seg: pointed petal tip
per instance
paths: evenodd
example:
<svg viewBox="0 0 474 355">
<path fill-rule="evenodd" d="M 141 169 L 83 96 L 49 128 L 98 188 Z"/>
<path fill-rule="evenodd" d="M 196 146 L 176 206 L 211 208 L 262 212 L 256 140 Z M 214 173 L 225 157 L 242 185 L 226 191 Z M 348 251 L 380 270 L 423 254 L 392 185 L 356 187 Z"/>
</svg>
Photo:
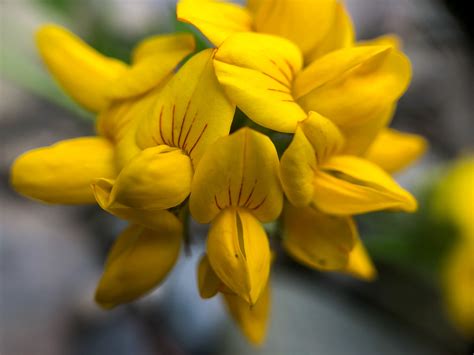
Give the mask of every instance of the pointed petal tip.
<svg viewBox="0 0 474 355">
<path fill-rule="evenodd" d="M 111 145 L 107 140 L 97 137 L 82 137 L 61 141 L 49 146 L 33 149 L 22 154 L 11 164 L 10 184 L 18 193 L 32 199 L 48 203 L 65 204 L 88 204 L 96 202 L 89 186 L 91 181 L 98 176 L 110 177 L 115 174 L 113 162 L 113 150 Z"/>
</svg>

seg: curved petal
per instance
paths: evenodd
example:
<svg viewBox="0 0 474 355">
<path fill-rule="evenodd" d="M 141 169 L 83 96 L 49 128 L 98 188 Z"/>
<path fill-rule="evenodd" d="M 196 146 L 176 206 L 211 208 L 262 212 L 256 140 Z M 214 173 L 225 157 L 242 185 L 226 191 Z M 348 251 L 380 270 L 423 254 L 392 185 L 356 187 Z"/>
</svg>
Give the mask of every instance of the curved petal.
<svg viewBox="0 0 474 355">
<path fill-rule="evenodd" d="M 338 50 L 330 53 L 314 62 L 298 75 L 294 88 L 294 95 L 300 105 L 307 111 L 315 111 L 332 120 L 339 126 L 350 126 L 364 123 L 376 112 L 392 104 L 405 92 L 411 79 L 411 66 L 408 58 L 399 51 L 390 46 L 361 46 Z"/>
<path fill-rule="evenodd" d="M 153 231 L 137 225 L 131 225 L 121 234 L 114 244 L 110 252 L 106 263 L 104 272 L 98 285 L 95 296 L 96 302 L 104 308 L 112 308 L 120 304 L 131 302 L 149 292 L 163 281 L 176 262 L 180 251 L 181 241 L 181 229 L 171 229 L 164 226 L 159 230 Z"/>
<path fill-rule="evenodd" d="M 377 276 L 377 271 L 371 259 L 359 237 L 357 235 L 355 245 L 349 256 L 349 261 L 346 268 L 344 272 L 349 274 L 357 278 L 367 281 L 373 281 Z"/>
<path fill-rule="evenodd" d="M 161 144 L 180 148 L 189 155 L 196 166 L 205 150 L 220 137 L 228 135 L 235 110 L 235 106 L 229 102 L 215 76 L 212 62 L 213 50 L 209 49 L 194 55 L 165 86 L 157 99 L 153 113 L 143 119 L 138 128 L 137 135 L 137 143 L 142 148 L 152 147 Z"/>
<path fill-rule="evenodd" d="M 365 155 L 366 159 L 378 165 L 386 171 L 392 174 L 405 168 L 411 164 L 425 153 L 427 148 L 427 141 L 421 136 L 414 134 L 403 133 L 392 129 L 385 129 L 378 134 Z"/>
<path fill-rule="evenodd" d="M 304 134 L 300 126 L 297 128 L 292 141 L 281 157 L 280 166 L 280 178 L 282 186 L 286 196 L 293 205 L 300 207 L 306 206 L 310 204 L 312 200 L 314 191 L 314 172 L 317 168 L 316 154 L 313 147 Z"/>
<path fill-rule="evenodd" d="M 105 108 L 109 102 L 107 95 L 109 87 L 109 83 L 120 76 L 128 69 L 124 63 L 102 55 L 89 46 L 73 34 L 61 27 L 54 25 L 45 25 L 40 28 L 36 35 L 36 42 L 42 58 L 51 73 L 66 92 L 76 101 L 82 106 L 91 111 L 97 112 Z"/>
<path fill-rule="evenodd" d="M 225 39 L 234 33 L 251 31 L 252 23 L 252 18 L 248 11 L 240 5 L 228 2 L 215 0 L 180 0 L 177 5 L 177 19 L 182 22 L 189 23 L 198 29 L 210 42 L 216 46 L 220 46 Z"/>
<path fill-rule="evenodd" d="M 243 128 L 232 135 L 219 139 L 205 154 L 195 172 L 192 184 L 192 190 L 190 198 L 190 210 L 193 217 L 201 223 L 208 223 L 222 210 L 227 207 L 239 207 L 247 209 L 262 222 L 268 222 L 277 218 L 281 212 L 283 198 L 278 175 L 279 162 L 276 150 L 270 139 L 262 134 L 247 128 Z"/>
<path fill-rule="evenodd" d="M 267 331 L 271 305 L 271 292 L 270 281 L 267 285 L 256 303 L 252 306 L 251 306 L 237 295 L 227 294 L 223 294 L 225 303 L 230 314 L 246 338 L 253 344 L 258 345 L 264 342 Z"/>
<path fill-rule="evenodd" d="M 149 229 L 160 231 L 165 225 L 165 229 L 176 229 L 181 228 L 181 221 L 173 214 L 166 210 L 150 210 L 136 209 L 120 204 L 116 202 L 111 206 L 109 202 L 113 187 L 114 187 L 115 181 L 110 179 L 98 179 L 92 182 L 92 189 L 97 202 L 104 210 L 120 218 L 128 221 L 132 223 L 141 225 Z"/>
<path fill-rule="evenodd" d="M 286 195 L 290 201 L 294 206 L 301 207 L 309 205 L 313 199 L 314 187 L 314 172 L 317 168 L 318 164 L 324 163 L 327 159 L 335 154 L 342 149 L 344 140 L 338 128 L 329 120 L 312 111 L 307 118 L 299 123 L 295 134 L 291 143 L 282 156 L 280 166 L 281 182 Z"/>
<path fill-rule="evenodd" d="M 219 291 L 221 285 L 221 281 L 215 273 L 210 264 L 207 255 L 203 255 L 199 263 L 198 268 L 198 288 L 200 296 L 205 299 L 211 298 L 215 296 Z"/>
<path fill-rule="evenodd" d="M 181 59 L 195 50 L 195 44 L 194 35 L 187 33 L 174 33 L 172 34 L 161 34 L 148 37 L 138 43 L 133 50 L 132 55 L 132 63 L 137 64 L 149 57 L 152 57 L 158 54 L 171 53 L 175 56 L 181 56 Z"/>
<path fill-rule="evenodd" d="M 187 198 L 190 192 L 193 173 L 191 161 L 188 156 L 178 149 L 169 147 L 164 145 L 145 149 L 133 158 L 127 166 L 125 166 L 118 176 L 111 193 L 109 202 L 109 207 L 113 207 L 115 203 L 137 209 L 156 210 L 168 209 L 177 206 Z"/>
<path fill-rule="evenodd" d="M 409 212 L 415 211 L 417 207 L 417 202 L 411 194 L 399 186 L 389 175 L 376 165 L 366 160 L 351 156 L 338 156 L 332 158 L 324 164 L 320 168 L 315 174 L 314 204 L 322 211 L 330 214 L 345 215 L 357 214 L 388 209 Z"/>
<path fill-rule="evenodd" d="M 361 46 L 375 45 L 376 46 L 388 46 L 392 47 L 396 49 L 401 49 L 402 47 L 402 42 L 400 38 L 396 35 L 394 34 L 386 34 L 370 40 L 360 41 L 357 42 L 356 45 Z"/>
<path fill-rule="evenodd" d="M 314 150 L 318 164 L 323 164 L 327 159 L 341 151 L 344 145 L 344 139 L 338 127 L 330 120 L 314 112 L 310 112 L 307 119 L 299 123 L 306 137 L 311 144 Z"/>
<path fill-rule="evenodd" d="M 347 266 L 349 258 L 357 237 L 357 230 L 354 222 L 351 217 L 341 216 L 342 217 L 327 215 L 311 207 L 297 208 L 287 204 L 284 210 L 284 224 L 285 236 L 283 240 L 283 246 L 288 253 L 298 261 L 312 268 L 323 270 L 342 270 Z"/>
<path fill-rule="evenodd" d="M 389 105 L 376 112 L 365 120 L 367 121 L 357 125 L 340 127 L 345 139 L 345 145 L 342 153 L 349 155 L 363 156 L 369 147 L 374 141 L 379 133 L 386 127 L 388 127 L 392 119 L 396 109 L 396 105 Z"/>
<path fill-rule="evenodd" d="M 223 85 L 230 99 L 253 121 L 265 127 L 282 132 L 294 132 L 297 122 L 305 118 L 306 114 L 294 100 L 292 94 L 292 83 L 295 75 L 302 67 L 302 57 L 298 48 L 289 41 L 275 36 L 252 33 L 238 33 L 228 38 L 217 50 L 214 61 L 214 65 L 219 82 Z"/>
<path fill-rule="evenodd" d="M 61 141 L 51 146 L 35 149 L 23 154 L 16 159 L 11 168 L 11 183 L 14 189 L 21 194 L 34 199 L 49 203 L 75 204 L 94 203 L 95 201 L 90 185 L 93 179 L 102 177 L 107 178 L 115 177 L 114 153 L 112 144 L 106 139 L 97 137 L 84 137 Z"/>
<path fill-rule="evenodd" d="M 337 3 L 335 16 L 331 26 L 324 37 L 305 57 L 308 64 L 320 57 L 332 51 L 352 46 L 355 41 L 355 35 L 353 23 L 344 5 L 345 4 Z"/>
<path fill-rule="evenodd" d="M 138 45 L 133 54 L 133 61 L 132 66 L 115 80 L 110 83 L 110 87 L 108 91 L 108 97 L 115 99 L 122 99 L 139 95 L 144 93 L 157 86 L 168 77 L 183 59 L 194 51 L 195 47 L 194 37 L 190 34 L 172 34 L 166 35 L 154 36 L 145 40 Z"/>
<path fill-rule="evenodd" d="M 267 283 L 270 269 L 270 249 L 268 239 L 261 223 L 249 212 L 243 209 L 227 208 L 220 212 L 212 224 L 209 233 L 207 243 L 207 253 L 210 264 L 215 273 L 223 283 L 239 296 L 251 305 L 256 303 Z"/>
<path fill-rule="evenodd" d="M 136 142 L 136 136 L 137 126 L 143 118 L 150 115 L 160 91 L 160 86 L 145 95 L 140 96 L 123 100 L 115 100 L 104 110 L 100 114 L 98 118 L 96 128 L 99 134 L 107 137 L 114 143 L 116 164 L 119 171 L 136 155 L 141 151 Z"/>
<path fill-rule="evenodd" d="M 337 0 L 319 0 L 315 2 L 312 0 L 285 1 L 277 0 L 260 1 L 257 5 L 250 7 L 254 15 L 254 23 L 255 31 L 277 35 L 288 39 L 295 43 L 301 50 L 305 56 L 322 42 L 327 34 L 336 16 L 337 6 Z"/>
</svg>

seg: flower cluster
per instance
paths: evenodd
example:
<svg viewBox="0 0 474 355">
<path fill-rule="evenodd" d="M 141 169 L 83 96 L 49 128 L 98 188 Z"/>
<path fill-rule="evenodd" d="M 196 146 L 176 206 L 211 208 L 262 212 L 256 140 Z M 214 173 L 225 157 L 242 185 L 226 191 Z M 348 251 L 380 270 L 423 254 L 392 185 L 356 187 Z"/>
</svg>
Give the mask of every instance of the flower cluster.
<svg viewBox="0 0 474 355">
<path fill-rule="evenodd" d="M 426 145 L 423 138 L 388 129 L 396 104 L 411 80 L 411 66 L 396 37 L 386 36 L 365 42 L 356 42 L 352 24 L 344 5 L 335 0 L 249 0 L 245 6 L 218 0 L 181 0 L 177 6 L 177 18 L 199 30 L 213 46 L 195 54 L 194 36 L 187 34 L 160 35 L 146 39 L 134 49 L 130 65 L 102 55 L 64 29 L 54 25 L 43 26 L 37 34 L 38 47 L 46 66 L 64 90 L 83 107 L 97 114 L 96 136 L 72 139 L 25 153 L 16 160 L 12 168 L 12 184 L 21 194 L 44 202 L 70 204 L 97 203 L 106 211 L 131 223 L 112 246 L 96 294 L 96 301 L 107 309 L 139 298 L 162 282 L 178 258 L 183 240 L 183 224 L 189 214 L 200 223 L 210 224 L 206 252 L 198 266 L 198 284 L 201 296 L 207 298 L 221 293 L 231 315 L 251 342 L 260 343 L 264 339 L 270 305 L 270 273 L 272 254 L 268 237 L 263 224 L 280 220 L 282 247 L 299 262 L 318 270 L 346 272 L 370 281 L 375 275 L 375 270 L 358 236 L 352 215 L 382 210 L 414 211 L 417 206 L 415 199 L 389 176 L 411 163 L 423 153 Z M 241 111 L 234 119 L 236 107 Z"/>
</svg>

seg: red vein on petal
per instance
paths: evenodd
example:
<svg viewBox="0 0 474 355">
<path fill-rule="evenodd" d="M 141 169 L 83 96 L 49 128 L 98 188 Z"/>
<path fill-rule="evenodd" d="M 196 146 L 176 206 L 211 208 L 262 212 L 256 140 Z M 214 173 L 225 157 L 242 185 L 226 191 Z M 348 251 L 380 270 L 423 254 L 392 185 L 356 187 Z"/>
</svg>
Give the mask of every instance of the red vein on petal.
<svg viewBox="0 0 474 355">
<path fill-rule="evenodd" d="M 273 88 L 269 88 L 266 90 L 277 92 L 286 94 L 290 94 L 288 90 L 284 90 Z"/>
<path fill-rule="evenodd" d="M 222 210 L 222 208 L 218 202 L 216 195 L 215 194 L 214 199 L 215 203 L 218 209 L 221 210 Z"/>
<path fill-rule="evenodd" d="M 294 75 L 295 71 L 294 67 L 292 65 L 288 59 L 287 58 L 283 58 L 283 59 L 289 68 L 292 74 Z"/>
<path fill-rule="evenodd" d="M 257 179 L 256 179 L 252 188 L 252 189 L 249 194 L 244 204 L 244 207 L 247 207 L 251 199 L 251 197 L 252 197 L 257 183 Z"/>
<path fill-rule="evenodd" d="M 232 198 L 230 184 L 230 180 L 229 183 L 228 190 L 229 206 L 232 206 Z"/>
<path fill-rule="evenodd" d="M 280 80 L 265 72 L 260 72 L 264 75 L 279 83 L 283 86 L 287 88 L 289 91 L 290 89 L 290 88 L 287 83 L 284 82 Z"/>
<path fill-rule="evenodd" d="M 188 112 L 191 101 L 188 101 L 188 103 L 186 107 L 185 112 L 183 116 L 181 125 L 180 130 L 180 132 L 178 138 L 178 146 L 181 146 L 181 138 L 184 126 L 185 121 L 187 117 Z"/>
<path fill-rule="evenodd" d="M 208 126 L 208 124 L 206 123 L 201 132 L 196 141 L 190 150 L 188 154 L 190 155 L 194 149 L 197 145 L 204 133 Z"/>
<path fill-rule="evenodd" d="M 266 195 L 261 202 L 254 207 L 252 207 L 249 209 L 256 210 L 262 206 L 266 200 Z"/>
<path fill-rule="evenodd" d="M 167 144 L 164 138 L 163 133 L 162 124 L 162 120 L 164 109 L 164 104 L 161 108 L 159 119 L 159 126 L 160 136 L 163 144 Z"/>
<path fill-rule="evenodd" d="M 291 78 L 287 72 L 274 61 L 275 60 L 270 59 L 271 62 L 285 78 L 288 82 L 290 82 L 292 81 Z"/>
<path fill-rule="evenodd" d="M 187 133 L 183 142 L 183 143 L 182 149 L 184 150 L 185 149 L 187 144 L 187 140 L 192 128 L 198 113 L 196 112 L 188 129 Z"/>
<path fill-rule="evenodd" d="M 174 139 L 174 134 L 175 118 L 175 108 L 176 108 L 175 104 L 173 104 L 172 109 L 172 116 L 171 133 L 171 139 L 173 146 L 175 146 Z"/>
</svg>

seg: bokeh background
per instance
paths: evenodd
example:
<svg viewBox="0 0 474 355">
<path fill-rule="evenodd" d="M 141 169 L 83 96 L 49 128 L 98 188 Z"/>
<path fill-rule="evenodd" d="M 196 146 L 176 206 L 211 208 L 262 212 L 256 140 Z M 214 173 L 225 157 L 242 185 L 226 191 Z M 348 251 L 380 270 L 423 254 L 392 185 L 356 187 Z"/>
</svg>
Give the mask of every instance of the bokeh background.
<svg viewBox="0 0 474 355">
<path fill-rule="evenodd" d="M 472 354 L 474 347 L 451 323 L 445 309 L 440 278 L 447 254 L 457 238 L 456 228 L 433 215 L 432 202 L 437 183 L 456 158 L 473 148 L 474 121 L 473 24 L 468 12 L 469 2 L 461 0 L 346 0 L 360 39 L 366 39 L 390 32 L 399 34 L 414 68 L 414 79 L 408 92 L 400 102 L 393 127 L 423 135 L 430 141 L 430 151 L 417 165 L 397 177 L 401 184 L 414 192 L 421 202 L 420 211 L 414 215 L 376 213 L 358 219 L 363 238 L 378 268 L 379 276 L 374 283 L 366 283 L 336 274 L 320 273 L 300 266 L 283 256 L 278 259 L 272 277 L 274 287 L 271 326 L 266 344 L 260 349 L 251 348 L 228 318 L 219 299 L 202 301 L 197 293 L 195 267 L 203 248 L 204 228 L 192 224 L 194 237 L 190 255 L 183 257 L 163 286 L 139 302 L 106 313 L 93 303 L 93 294 L 109 245 L 124 226 L 96 207 L 46 206 L 24 199 L 12 191 L 8 183 L 9 166 L 15 157 L 28 149 L 51 144 L 62 139 L 91 134 L 93 130 L 93 117 L 79 108 L 62 93 L 46 72 L 36 52 L 33 34 L 40 24 L 54 22 L 66 26 L 100 51 L 126 60 L 134 43 L 146 35 L 190 30 L 174 20 L 174 2 L 170 0 L 0 0 L 1 53 L 0 114 L 0 355 L 34 355 L 216 354 L 322 354 L 396 354 L 431 355 Z"/>
</svg>

